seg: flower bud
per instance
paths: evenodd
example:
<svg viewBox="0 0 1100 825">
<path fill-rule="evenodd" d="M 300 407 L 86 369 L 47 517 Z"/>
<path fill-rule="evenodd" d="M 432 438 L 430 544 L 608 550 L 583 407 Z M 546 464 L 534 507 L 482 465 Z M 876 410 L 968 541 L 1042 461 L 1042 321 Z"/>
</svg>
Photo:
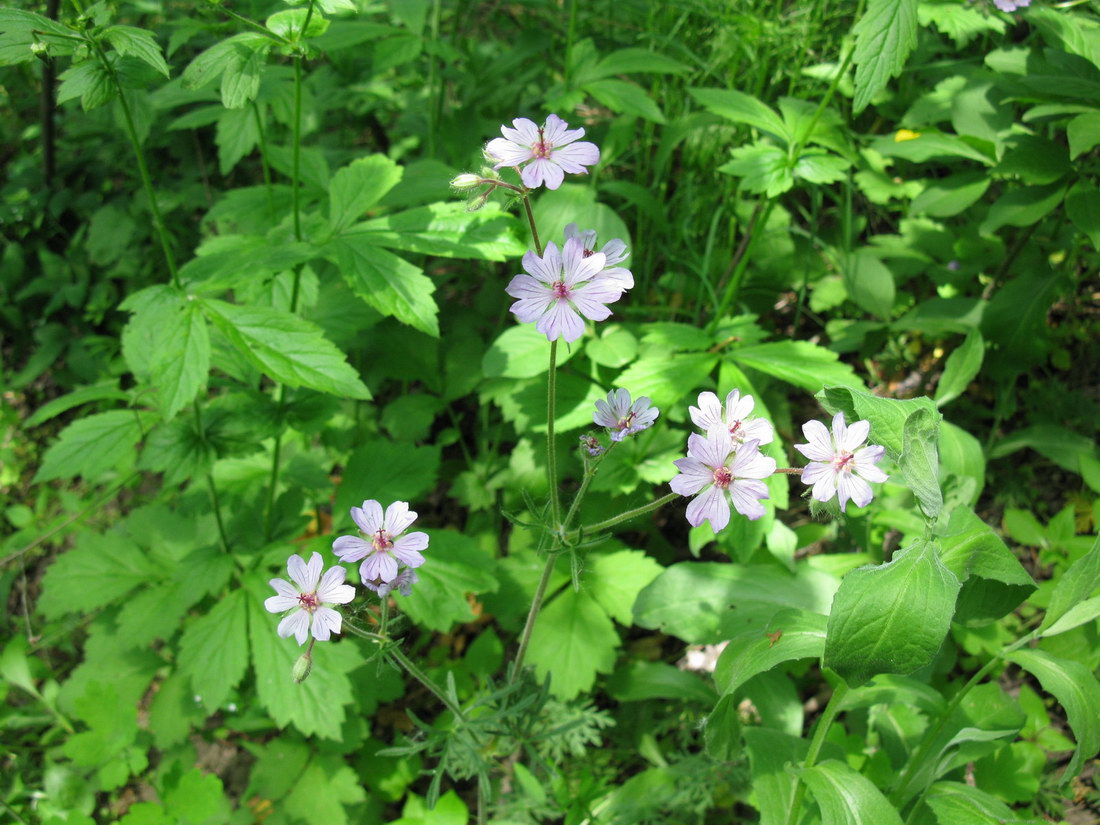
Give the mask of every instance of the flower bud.
<svg viewBox="0 0 1100 825">
<path fill-rule="evenodd" d="M 293 681 L 297 684 L 304 682 L 311 672 L 312 664 L 311 652 L 308 652 L 301 655 L 296 661 L 293 667 L 292 674 Z"/>
<path fill-rule="evenodd" d="M 469 198 L 466 205 L 466 212 L 474 212 L 478 211 L 485 206 L 491 193 L 491 190 L 487 190 L 480 195 Z"/>
<path fill-rule="evenodd" d="M 477 188 L 481 184 L 481 180 L 480 176 L 470 173 L 464 173 L 457 176 L 450 182 L 450 186 L 456 190 L 461 191 Z"/>
<path fill-rule="evenodd" d="M 580 437 L 580 445 L 582 450 L 586 452 L 589 457 L 596 457 L 602 454 L 605 450 L 598 440 L 598 439 L 590 435 L 585 435 Z"/>
</svg>

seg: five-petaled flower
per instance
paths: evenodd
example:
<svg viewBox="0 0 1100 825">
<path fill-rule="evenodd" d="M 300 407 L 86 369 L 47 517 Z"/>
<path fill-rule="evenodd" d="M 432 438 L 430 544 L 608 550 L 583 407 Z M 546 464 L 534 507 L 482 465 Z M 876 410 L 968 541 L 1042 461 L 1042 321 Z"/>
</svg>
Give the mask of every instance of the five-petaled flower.
<svg viewBox="0 0 1100 825">
<path fill-rule="evenodd" d="M 607 428 L 613 441 L 621 441 L 627 436 L 651 427 L 659 414 L 659 409 L 650 406 L 651 400 L 645 396 L 641 396 L 632 403 L 630 394 L 626 389 L 620 388 L 608 392 L 607 401 L 599 400 L 595 401 L 596 411 L 593 417 L 596 424 Z"/>
<path fill-rule="evenodd" d="M 342 616 L 329 605 L 349 603 L 354 597 L 354 588 L 344 583 L 346 571 L 342 567 L 334 566 L 322 575 L 323 560 L 320 554 L 314 551 L 308 564 L 298 555 L 290 556 L 287 563 L 288 572 L 294 585 L 280 578 L 271 579 L 269 583 L 278 594 L 265 600 L 265 608 L 272 613 L 290 612 L 280 622 L 277 629 L 279 637 L 294 636 L 301 646 L 311 632 L 316 641 L 330 640 L 330 633 L 341 633 Z"/>
<path fill-rule="evenodd" d="M 761 445 L 773 442 L 774 433 L 771 423 L 765 419 L 756 418 L 751 415 L 755 403 L 753 397 L 748 395 L 741 397 L 739 389 L 734 389 L 727 395 L 724 407 L 715 393 L 703 392 L 698 397 L 698 407 L 689 406 L 689 413 L 694 424 L 706 433 L 715 426 L 723 426 L 727 428 L 736 449 L 746 441 L 755 440 Z"/>
<path fill-rule="evenodd" d="M 623 289 L 620 283 L 600 277 L 606 261 L 604 253 L 584 254 L 583 242 L 575 238 L 566 241 L 560 253 L 555 243 L 548 243 L 542 258 L 530 250 L 523 256 L 523 267 L 527 273 L 515 275 L 506 288 L 506 293 L 517 299 L 510 308 L 520 322 L 535 322 L 537 330 L 552 341 L 562 338 L 569 343 L 583 336 L 585 326 L 582 317 L 595 321 L 604 320 L 612 314 L 606 305 L 622 297 Z"/>
<path fill-rule="evenodd" d="M 884 447 L 876 445 L 863 445 L 869 435 L 870 423 L 866 420 L 859 420 L 847 428 L 842 411 L 833 417 L 831 433 L 821 422 L 815 420 L 804 423 L 802 430 L 809 443 L 793 446 L 811 461 L 803 470 L 801 477 L 803 483 L 813 485 L 811 496 L 818 501 L 827 502 L 835 495 L 839 496 L 840 510 L 844 512 L 849 499 L 861 507 L 866 506 L 874 497 L 868 482 L 885 482 L 888 476 L 875 465 L 884 455 Z"/>
<path fill-rule="evenodd" d="M 687 457 L 673 462 L 681 472 L 670 483 L 672 490 L 681 495 L 696 495 L 685 511 L 691 526 L 697 526 L 709 519 L 712 530 L 716 533 L 727 527 L 730 517 L 730 505 L 752 521 L 764 515 L 765 510 L 759 500 L 769 498 L 767 487 L 762 480 L 773 474 L 776 468 L 775 459 L 759 454 L 759 442 L 750 439 L 737 449 L 727 427 L 721 423 L 707 431 L 706 437 L 696 434 L 689 436 Z"/>
<path fill-rule="evenodd" d="M 425 560 L 420 551 L 427 548 L 430 539 L 424 532 L 402 533 L 417 519 L 417 513 L 409 510 L 408 502 L 399 501 L 392 503 L 384 513 L 379 502 L 375 500 L 365 500 L 361 508 L 353 506 L 350 511 L 352 518 L 365 537 L 342 536 L 333 541 L 333 551 L 343 562 L 363 561 L 360 567 L 360 576 L 365 585 L 394 582 L 399 574 L 398 561 L 411 568 L 421 567 Z"/>
<path fill-rule="evenodd" d="M 598 163 L 600 156 L 599 148 L 591 142 L 574 142 L 586 134 L 583 128 L 568 130 L 568 124 L 552 113 L 541 127 L 526 118 L 513 119 L 513 128 L 501 126 L 502 138 L 492 139 L 485 147 L 486 156 L 495 163 L 494 169 L 523 166 L 520 173 L 524 185 L 533 189 L 545 183 L 548 189 L 557 189 L 563 181 L 564 173 L 586 174 L 586 167 Z"/>
<path fill-rule="evenodd" d="M 598 251 L 606 257 L 604 267 L 599 274 L 602 279 L 610 280 L 620 285 L 623 290 L 631 289 L 634 285 L 634 280 L 631 272 L 621 265 L 630 255 L 624 240 L 612 239 L 606 243 Z M 588 257 L 596 253 L 597 234 L 596 230 L 579 231 L 576 223 L 570 223 L 565 227 L 564 234 L 567 240 L 576 239 L 582 244 L 584 257 Z"/>
</svg>

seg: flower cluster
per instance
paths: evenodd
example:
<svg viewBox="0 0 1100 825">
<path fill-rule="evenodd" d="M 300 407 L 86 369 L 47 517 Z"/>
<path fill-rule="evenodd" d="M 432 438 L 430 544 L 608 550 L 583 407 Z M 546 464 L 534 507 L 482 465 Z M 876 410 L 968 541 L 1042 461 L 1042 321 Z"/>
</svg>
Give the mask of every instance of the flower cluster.
<svg viewBox="0 0 1100 825">
<path fill-rule="evenodd" d="M 405 502 L 394 502 L 384 512 L 379 502 L 367 499 L 362 506 L 351 508 L 351 516 L 365 537 L 341 536 L 333 542 L 333 552 L 343 562 L 363 561 L 359 570 L 362 584 L 384 598 L 394 589 L 407 596 L 418 579 L 415 569 L 425 562 L 423 554 L 429 543 L 428 535 L 422 532 L 404 533 L 418 517 Z M 294 636 L 301 646 L 311 634 L 316 641 L 328 641 L 332 633 L 341 633 L 342 616 L 332 605 L 349 603 L 354 597 L 354 588 L 344 583 L 346 572 L 343 567 L 333 566 L 322 575 L 323 560 L 319 553 L 314 552 L 308 564 L 299 555 L 292 555 L 286 564 L 293 584 L 277 577 L 269 582 L 278 594 L 265 600 L 265 608 L 272 613 L 286 613 L 276 630 L 281 637 Z"/>
</svg>

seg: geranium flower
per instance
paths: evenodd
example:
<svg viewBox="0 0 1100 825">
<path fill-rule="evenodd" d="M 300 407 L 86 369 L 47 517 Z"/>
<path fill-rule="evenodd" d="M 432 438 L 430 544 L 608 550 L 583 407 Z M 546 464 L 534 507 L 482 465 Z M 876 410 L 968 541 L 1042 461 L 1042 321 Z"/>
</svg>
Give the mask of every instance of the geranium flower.
<svg viewBox="0 0 1100 825">
<path fill-rule="evenodd" d="M 365 586 L 383 598 L 387 596 L 394 590 L 398 590 L 402 595 L 407 596 L 411 595 L 413 585 L 419 582 L 418 574 L 410 567 L 404 567 L 391 582 L 371 581 L 367 580 L 363 582 Z"/>
<path fill-rule="evenodd" d="M 412 568 L 421 566 L 425 560 L 420 551 L 428 548 L 429 536 L 424 532 L 402 533 L 417 519 L 417 513 L 409 510 L 408 502 L 396 501 L 387 508 L 384 515 L 380 503 L 375 500 L 365 500 L 361 508 L 353 506 L 349 512 L 366 539 L 353 536 L 342 536 L 333 541 L 333 551 L 344 562 L 354 562 L 363 559 L 360 569 L 361 579 L 365 585 L 394 582 L 399 572 L 398 561 Z"/>
<path fill-rule="evenodd" d="M 608 393 L 607 400 L 599 400 L 595 401 L 596 411 L 593 417 L 596 424 L 608 428 L 613 441 L 621 441 L 627 436 L 649 428 L 659 415 L 659 409 L 650 406 L 651 401 L 648 397 L 642 396 L 632 403 L 630 393 L 625 389 L 619 388 Z"/>
<path fill-rule="evenodd" d="M 997 8 L 1004 12 L 1013 12 L 1020 8 L 1026 7 L 1030 5 L 1031 0 L 994 0 L 994 3 Z"/>
<path fill-rule="evenodd" d="M 537 330 L 552 341 L 562 338 L 569 343 L 583 336 L 585 326 L 582 317 L 595 321 L 605 320 L 612 313 L 605 305 L 619 299 L 624 289 L 615 282 L 598 277 L 605 264 L 605 254 L 594 253 L 586 257 L 581 241 L 570 238 L 560 253 L 554 242 L 548 243 L 542 258 L 530 250 L 523 256 L 523 267 L 527 274 L 515 275 L 506 288 L 507 294 L 518 299 L 510 308 L 520 322 L 535 322 Z"/>
<path fill-rule="evenodd" d="M 586 133 L 583 128 L 568 130 L 568 125 L 555 114 L 550 114 L 542 127 L 527 118 L 513 119 L 513 129 L 502 125 L 501 132 L 504 137 L 491 140 L 485 147 L 485 153 L 498 170 L 504 166 L 517 167 L 525 164 L 520 173 L 524 185 L 533 189 L 545 183 L 548 189 L 557 189 L 563 181 L 564 173 L 585 174 L 586 168 L 599 162 L 600 152 L 596 145 L 589 142 L 574 143 Z"/>
<path fill-rule="evenodd" d="M 759 443 L 754 440 L 747 441 L 735 451 L 733 439 L 723 424 L 710 429 L 705 437 L 693 433 L 688 439 L 688 456 L 673 462 L 681 472 L 670 483 L 672 490 L 681 495 L 696 495 L 686 510 L 687 521 L 694 527 L 709 519 L 713 532 L 718 533 L 728 524 L 730 517 L 730 503 L 741 514 L 752 520 L 764 516 L 765 510 L 758 500 L 769 498 L 767 486 L 760 480 L 773 474 L 776 468 L 775 459 L 759 454 Z"/>
<path fill-rule="evenodd" d="M 688 408 L 693 423 L 705 433 L 715 426 L 726 426 L 734 442 L 735 449 L 747 440 L 755 440 L 761 445 L 773 442 L 774 433 L 771 423 L 765 419 L 756 418 L 751 415 L 755 403 L 753 397 L 748 395 L 741 397 L 739 389 L 734 389 L 727 395 L 724 407 L 715 393 L 703 392 L 698 397 L 698 407 L 692 406 Z"/>
<path fill-rule="evenodd" d="M 803 483 L 813 485 L 812 498 L 825 503 L 835 495 L 839 496 L 840 510 L 844 512 L 849 499 L 861 507 L 866 506 L 874 496 L 868 482 L 885 482 L 889 477 L 875 465 L 884 455 L 884 447 L 876 445 L 864 445 L 869 433 L 870 423 L 863 419 L 846 428 L 843 412 L 837 412 L 833 419 L 831 433 L 821 422 L 814 420 L 804 423 L 802 430 L 809 443 L 793 446 L 811 461 L 803 470 L 801 477 Z"/>
<path fill-rule="evenodd" d="M 341 633 L 342 615 L 329 605 L 346 604 L 354 598 L 354 588 L 344 583 L 346 571 L 342 567 L 334 566 L 322 575 L 323 561 L 320 553 L 314 552 L 308 564 L 298 555 L 290 556 L 287 563 L 288 572 L 294 585 L 280 578 L 271 579 L 269 583 L 278 594 L 265 600 L 265 609 L 273 613 L 291 610 L 280 622 L 277 629 L 278 635 L 285 638 L 293 635 L 301 646 L 311 631 L 317 641 L 329 641 L 331 633 Z"/>
<path fill-rule="evenodd" d="M 631 271 L 619 265 L 629 257 L 629 252 L 624 241 L 617 239 L 611 239 L 598 251 L 605 255 L 605 264 L 598 276 L 616 282 L 624 291 L 634 287 L 634 281 Z M 567 240 L 576 239 L 582 244 L 584 257 L 588 257 L 596 252 L 597 232 L 593 230 L 579 231 L 576 223 L 570 223 L 565 227 L 564 234 Z"/>
</svg>

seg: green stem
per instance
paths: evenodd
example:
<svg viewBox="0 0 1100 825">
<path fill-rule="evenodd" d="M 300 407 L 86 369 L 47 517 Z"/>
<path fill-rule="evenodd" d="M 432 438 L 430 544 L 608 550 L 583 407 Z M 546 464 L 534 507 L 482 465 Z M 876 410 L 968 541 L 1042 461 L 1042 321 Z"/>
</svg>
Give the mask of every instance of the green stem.
<svg viewBox="0 0 1100 825">
<path fill-rule="evenodd" d="M 410 675 L 418 681 L 436 697 L 461 723 L 466 723 L 467 719 L 461 708 L 457 705 L 410 659 L 395 645 L 391 645 L 384 650 L 384 654 L 406 670 Z"/>
<path fill-rule="evenodd" d="M 907 783 L 911 777 L 923 770 L 923 763 L 928 760 L 930 748 L 963 700 L 974 687 L 978 684 L 1008 655 L 1038 637 L 1039 631 L 1035 630 L 1003 649 L 978 670 L 952 698 L 934 726 L 930 726 L 900 772 L 889 799 L 899 809 L 906 800 Z M 913 810 L 920 806 L 918 801 Z"/>
<path fill-rule="evenodd" d="M 655 510 L 663 505 L 682 497 L 676 493 L 669 493 L 659 499 L 637 508 L 627 511 L 616 516 L 591 525 L 584 526 L 582 529 L 585 534 L 590 534 L 600 532 L 618 524 Z M 566 538 L 571 541 L 578 537 L 580 530 L 575 533 L 567 534 Z"/>
<path fill-rule="evenodd" d="M 29 825 L 26 819 L 19 815 L 7 802 L 0 798 L 0 803 L 8 812 L 14 821 L 20 825 Z"/>
<path fill-rule="evenodd" d="M 229 553 L 230 549 L 225 526 L 220 505 L 219 497 L 215 482 L 212 473 L 207 473 L 206 476 L 215 516 L 220 539 L 224 552 Z"/>
<path fill-rule="evenodd" d="M 550 492 L 552 522 L 555 533 L 559 531 L 560 519 L 560 503 L 557 478 L 555 434 L 556 394 L 556 372 L 557 340 L 551 341 L 549 369 L 547 387 L 547 469 Z"/>
<path fill-rule="evenodd" d="M 93 46 L 102 64 L 109 75 L 117 91 L 121 108 L 123 112 L 127 132 L 135 154 L 139 171 L 154 220 L 154 226 L 160 241 L 173 286 L 179 288 L 180 284 L 178 272 L 171 248 L 171 240 L 158 205 L 152 181 L 137 134 L 131 111 L 122 85 L 107 56 L 98 42 L 93 39 L 88 40 Z"/>
<path fill-rule="evenodd" d="M 543 253 L 543 248 L 541 244 L 527 191 L 523 189 L 522 199 L 534 242 L 536 254 L 541 257 Z M 516 189 L 516 187 L 509 186 L 508 188 Z"/>
<path fill-rule="evenodd" d="M 816 726 L 804 761 L 801 770 L 804 771 L 813 767 L 824 744 L 827 733 L 839 712 L 844 698 L 849 690 L 848 686 L 842 679 L 834 690 L 826 707 Z M 795 785 L 793 798 L 786 821 L 787 825 L 795 825 L 798 821 L 800 810 L 805 794 L 805 785 L 797 775 L 794 780 Z"/>
<path fill-rule="evenodd" d="M 521 672 L 524 660 L 536 620 L 542 605 L 558 554 L 552 549 L 548 557 L 534 595 L 527 619 L 522 634 L 519 648 L 512 666 L 509 682 L 514 683 Z"/>
<path fill-rule="evenodd" d="M 268 205 L 270 221 L 274 224 L 276 219 L 272 179 L 268 159 L 268 151 L 265 132 L 258 104 L 254 100 L 251 105 L 257 130 L 259 141 L 261 165 Z"/>
<path fill-rule="evenodd" d="M 302 60 L 301 55 L 295 54 L 293 59 L 294 73 L 294 114 L 292 126 L 293 134 L 292 141 L 292 202 L 294 233 L 297 241 L 302 241 L 299 185 L 300 163 L 301 113 L 302 69 L 301 64 Z M 298 285 L 296 275 L 295 288 Z"/>
<path fill-rule="evenodd" d="M 282 45 L 291 45 L 289 41 L 273 32 L 261 24 L 237 13 L 223 5 L 219 5 L 219 9 L 228 16 L 259 32 Z"/>
<path fill-rule="evenodd" d="M 715 314 L 712 323 L 716 323 L 719 318 L 723 317 L 730 306 L 736 304 L 743 279 L 755 245 L 760 235 L 765 231 L 768 219 L 775 203 L 774 197 L 767 199 L 756 220 L 752 222 L 748 241 L 742 244 L 738 261 Z"/>
</svg>

